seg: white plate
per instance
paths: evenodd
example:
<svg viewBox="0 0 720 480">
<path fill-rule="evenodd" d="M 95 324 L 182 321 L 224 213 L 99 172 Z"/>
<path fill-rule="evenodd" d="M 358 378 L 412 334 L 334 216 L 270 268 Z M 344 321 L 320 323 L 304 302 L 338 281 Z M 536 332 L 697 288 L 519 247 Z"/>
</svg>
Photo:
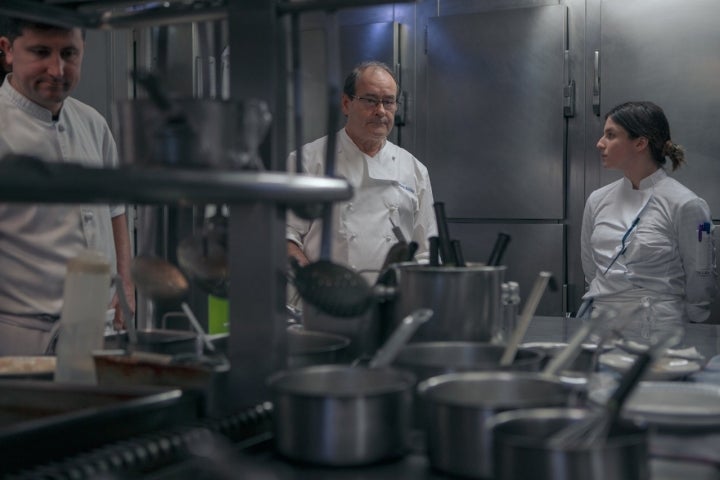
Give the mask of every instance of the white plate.
<svg viewBox="0 0 720 480">
<path fill-rule="evenodd" d="M 671 427 L 692 428 L 717 428 L 720 424 L 720 385 L 701 383 L 679 382 L 654 382 L 642 381 L 636 388 L 627 401 L 622 412 L 623 418 L 648 425 Z M 591 401 L 601 404 L 605 402 L 614 389 L 602 388 L 590 392 L 589 397 Z"/>
<path fill-rule="evenodd" d="M 676 358 L 682 358 L 699 362 L 704 362 L 705 358 L 699 353 L 695 347 L 690 347 L 682 349 L 666 349 L 664 356 Z M 632 354 L 639 354 L 645 352 L 650 346 L 630 340 L 618 340 L 615 345 L 620 349 Z"/>
<path fill-rule="evenodd" d="M 661 357 L 655 361 L 649 371 L 644 374 L 643 379 L 648 380 L 667 380 L 680 379 L 697 372 L 703 367 L 697 362 L 684 359 L 665 357 Z M 620 372 L 625 372 L 634 362 L 636 357 L 630 354 L 609 352 L 600 355 L 599 362 L 602 365 Z"/>
</svg>

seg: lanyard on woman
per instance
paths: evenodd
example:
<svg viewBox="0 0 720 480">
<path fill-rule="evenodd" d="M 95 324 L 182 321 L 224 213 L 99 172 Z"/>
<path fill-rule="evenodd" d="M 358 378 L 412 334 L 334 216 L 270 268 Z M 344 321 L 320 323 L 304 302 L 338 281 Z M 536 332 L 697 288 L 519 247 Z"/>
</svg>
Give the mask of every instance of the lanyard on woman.
<svg viewBox="0 0 720 480">
<path fill-rule="evenodd" d="M 648 198 L 640 209 L 629 227 L 625 232 L 621 239 L 620 249 L 612 259 L 610 263 L 607 267 L 603 273 L 603 277 L 607 274 L 610 269 L 618 259 L 618 258 L 626 252 L 627 248 L 627 242 L 630 235 L 635 229 L 639 222 L 641 216 L 653 197 L 653 194 L 651 193 Z"/>
</svg>

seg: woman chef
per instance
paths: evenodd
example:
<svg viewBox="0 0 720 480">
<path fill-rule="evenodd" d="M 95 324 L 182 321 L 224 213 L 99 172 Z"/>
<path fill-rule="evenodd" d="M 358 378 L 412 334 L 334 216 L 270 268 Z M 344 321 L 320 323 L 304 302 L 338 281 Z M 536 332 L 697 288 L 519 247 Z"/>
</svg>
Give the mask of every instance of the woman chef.
<svg viewBox="0 0 720 480">
<path fill-rule="evenodd" d="M 707 203 L 683 185 L 668 175 L 664 167 L 668 157 L 674 171 L 685 161 L 682 148 L 671 141 L 668 121 L 662 109 L 651 102 L 628 102 L 615 107 L 607 114 L 603 135 L 597 143 L 604 168 L 621 170 L 623 178 L 592 192 L 585 205 L 581 237 L 582 266 L 589 287 L 583 299 L 592 302 L 594 307 L 608 307 L 618 313 L 617 321 L 626 339 L 653 344 L 658 337 L 687 321 L 700 322 L 708 320 L 710 304 L 717 292 L 713 236 L 714 228 Z"/>
</svg>

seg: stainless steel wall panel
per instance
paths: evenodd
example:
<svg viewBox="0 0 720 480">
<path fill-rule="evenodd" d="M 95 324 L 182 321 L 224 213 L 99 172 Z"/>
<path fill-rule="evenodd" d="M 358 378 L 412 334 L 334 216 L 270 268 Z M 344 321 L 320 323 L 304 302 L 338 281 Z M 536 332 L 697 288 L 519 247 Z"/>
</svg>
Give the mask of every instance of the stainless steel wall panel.
<svg viewBox="0 0 720 480">
<path fill-rule="evenodd" d="M 568 302 L 567 311 L 575 312 L 581 303 L 581 298 L 585 291 L 585 282 L 581 264 L 580 251 L 581 221 L 587 192 L 586 185 L 589 176 L 593 176 L 593 169 L 599 176 L 598 169 L 599 161 L 595 152 L 591 151 L 590 161 L 586 163 L 586 154 L 590 142 L 594 143 L 596 129 L 594 125 L 590 137 L 587 131 L 587 119 L 592 120 L 592 109 L 588 101 L 589 77 L 586 73 L 586 59 L 591 48 L 588 39 L 593 28 L 599 29 L 599 15 L 588 13 L 586 0 L 567 0 L 565 3 L 568 9 L 568 30 L 569 72 L 575 83 L 576 93 L 575 115 L 567 120 L 567 173 L 566 196 L 566 226 L 567 296 Z M 598 27 L 592 27 L 593 20 Z"/>
<path fill-rule="evenodd" d="M 430 169 L 435 197 L 446 202 L 449 217 L 532 219 L 563 218 L 564 201 L 564 119 L 562 111 L 563 59 L 565 40 L 565 6 L 549 6 L 430 18 L 427 27 L 427 71 L 428 79 L 426 152 L 423 160 Z"/>
<path fill-rule="evenodd" d="M 619 172 L 599 168 L 599 157 L 593 146 L 601 134 L 604 114 L 615 105 L 630 100 L 652 100 L 665 110 L 670 123 L 673 141 L 685 147 L 687 164 L 672 175 L 707 201 L 716 223 L 720 217 L 720 191 L 717 186 L 720 175 L 720 163 L 717 157 L 720 150 L 720 138 L 717 134 L 717 126 L 720 122 L 720 96 L 717 92 L 717 79 L 720 75 L 720 31 L 717 27 L 717 21 L 720 16 L 720 3 L 714 0 L 637 0 L 630 2 L 619 0 L 588 0 L 588 5 L 600 12 L 599 30 L 589 41 L 600 53 L 601 96 L 600 100 L 601 116 L 587 115 L 588 144 L 586 159 L 588 168 L 599 169 L 599 180 L 594 184 L 589 177 L 588 192 L 621 177 Z M 713 304 L 710 322 L 720 324 L 720 303 Z M 588 13 L 588 24 L 593 19 Z"/>
<path fill-rule="evenodd" d="M 449 229 L 452 238 L 460 240 L 466 261 L 486 262 L 491 252 L 499 231 L 511 235 L 511 241 L 507 248 L 502 264 L 507 265 L 505 280 L 518 282 L 520 286 L 521 296 L 523 306 L 539 272 L 543 270 L 552 272 L 559 287 L 563 284 L 565 276 L 565 228 L 563 224 L 557 223 L 530 224 L 520 223 L 464 223 L 450 222 Z M 560 315 L 564 313 L 561 288 L 557 292 L 546 291 L 538 308 L 538 315 Z"/>
<path fill-rule="evenodd" d="M 720 3 L 715 0 L 636 0 L 632 2 L 621 0 L 604 0 L 602 4 L 601 51 L 602 88 L 601 93 L 601 110 L 603 114 L 615 105 L 628 100 L 644 99 L 653 101 L 662 107 L 669 118 L 673 140 L 686 148 L 687 164 L 672 175 L 707 200 L 716 219 L 720 217 L 720 191 L 717 187 L 720 171 L 718 156 L 720 149 L 720 137 L 717 133 L 717 127 L 720 123 L 720 98 L 717 80 L 720 76 L 720 30 L 717 23 L 720 18 Z M 601 180 L 604 185 L 619 177 L 617 172 L 604 171 Z"/>
</svg>

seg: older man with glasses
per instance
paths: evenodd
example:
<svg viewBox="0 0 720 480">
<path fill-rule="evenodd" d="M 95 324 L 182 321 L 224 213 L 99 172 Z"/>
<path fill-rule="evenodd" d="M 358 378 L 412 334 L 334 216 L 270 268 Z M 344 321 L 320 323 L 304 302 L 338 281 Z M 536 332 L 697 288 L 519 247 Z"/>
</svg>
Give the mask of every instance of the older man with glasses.
<svg viewBox="0 0 720 480">
<path fill-rule="evenodd" d="M 428 259 L 428 237 L 437 235 L 431 186 L 427 168 L 408 151 L 388 141 L 399 103 L 400 87 L 392 70 L 384 63 L 372 61 L 360 64 L 346 77 L 342 97 L 342 111 L 346 118 L 346 125 L 335 135 L 337 140 L 335 174 L 347 179 L 354 189 L 354 196 L 350 201 L 333 205 L 332 260 L 368 274 L 369 280 L 374 280 L 390 248 L 398 239 L 399 233 L 407 241 L 418 242 L 417 260 Z M 287 231 L 288 253 L 302 265 L 318 259 L 320 255 L 321 220 L 307 221 L 289 213 Z M 325 152 L 329 137 L 323 137 L 302 147 L 302 166 L 305 172 L 322 176 L 325 171 Z M 289 166 L 295 169 L 296 151 L 289 156 Z"/>
</svg>

